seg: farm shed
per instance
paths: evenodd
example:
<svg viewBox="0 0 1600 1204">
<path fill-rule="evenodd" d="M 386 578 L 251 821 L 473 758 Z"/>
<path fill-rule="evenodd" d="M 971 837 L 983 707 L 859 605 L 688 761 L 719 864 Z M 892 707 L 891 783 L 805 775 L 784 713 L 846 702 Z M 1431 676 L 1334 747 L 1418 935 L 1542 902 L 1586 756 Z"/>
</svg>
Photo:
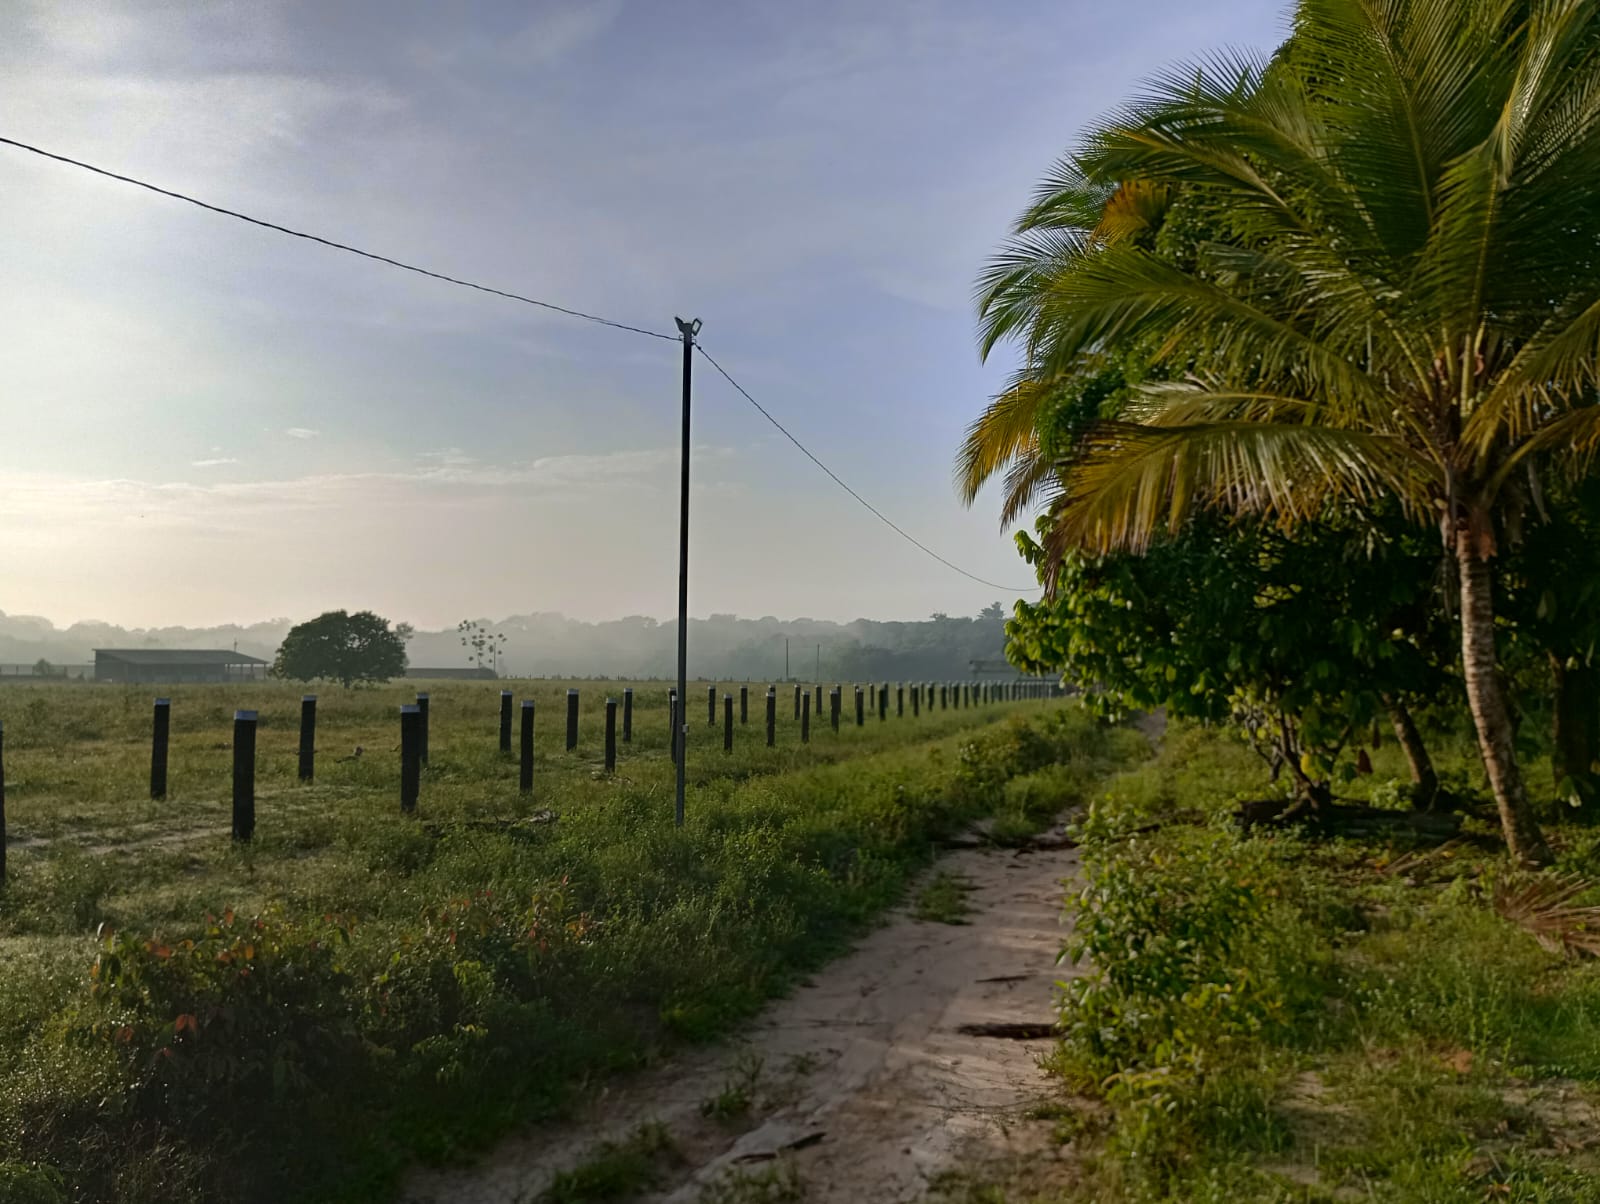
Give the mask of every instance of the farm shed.
<svg viewBox="0 0 1600 1204">
<path fill-rule="evenodd" d="M 268 661 L 230 650 L 178 649 L 95 649 L 95 681 L 128 683 L 224 683 L 264 678 Z"/>
</svg>

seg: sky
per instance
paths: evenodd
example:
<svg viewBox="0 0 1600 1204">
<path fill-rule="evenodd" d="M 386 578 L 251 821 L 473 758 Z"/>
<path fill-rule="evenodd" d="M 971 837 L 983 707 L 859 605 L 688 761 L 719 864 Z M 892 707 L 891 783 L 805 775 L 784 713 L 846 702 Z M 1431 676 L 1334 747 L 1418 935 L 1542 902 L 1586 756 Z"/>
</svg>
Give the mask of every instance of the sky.
<svg viewBox="0 0 1600 1204">
<path fill-rule="evenodd" d="M 989 494 L 964 509 L 951 482 L 960 437 L 1014 365 L 1008 351 L 979 362 L 972 283 L 1043 174 L 1085 127 L 1160 70 L 1224 46 L 1270 50 L 1286 27 L 1278 0 L 871 0 L 539 0 L 515 3 L 1 0 L 0 134 L 442 272 L 671 334 L 675 315 L 702 319 L 702 346 L 823 461 L 901 527 L 990 586 L 961 577 L 894 534 L 826 477 L 700 360 L 694 386 L 690 613 L 906 619 L 1012 603 L 1032 582 Z M 309 617 L 331 607 L 366 608 L 425 627 L 544 610 L 590 619 L 675 613 L 681 348 L 454 287 L 248 226 L 3 146 L 0 150 L 0 611 L 145 626 Z"/>
</svg>

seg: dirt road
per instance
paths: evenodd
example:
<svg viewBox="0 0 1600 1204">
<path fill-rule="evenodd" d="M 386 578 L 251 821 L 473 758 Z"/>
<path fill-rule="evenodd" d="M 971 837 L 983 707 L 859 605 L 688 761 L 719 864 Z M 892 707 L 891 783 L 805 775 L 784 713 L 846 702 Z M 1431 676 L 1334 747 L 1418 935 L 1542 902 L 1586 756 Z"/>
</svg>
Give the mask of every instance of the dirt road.
<svg viewBox="0 0 1600 1204">
<path fill-rule="evenodd" d="M 781 1173 L 802 1183 L 807 1204 L 920 1201 L 945 1172 L 1054 1157 L 1049 1125 L 1026 1115 L 1051 1089 L 1037 1063 L 1051 1041 L 970 1035 L 963 1026 L 1050 1022 L 1055 982 L 1072 968 L 1055 964 L 1065 934 L 1062 925 L 1063 881 L 1077 873 L 1077 853 L 1060 848 L 1031 852 L 976 849 L 955 852 L 939 868 L 970 881 L 968 924 L 920 922 L 903 910 L 787 999 L 777 1002 L 740 1036 L 712 1049 L 692 1051 L 655 1070 L 618 1079 L 573 1121 L 507 1141 L 477 1168 L 417 1175 L 404 1198 L 412 1204 L 534 1204 L 555 1175 L 589 1160 L 602 1140 L 622 1141 L 648 1122 L 663 1126 L 681 1157 L 659 1191 L 644 1198 L 676 1204 L 741 1197 L 715 1194 L 716 1187 L 744 1175 Z M 736 1115 L 706 1116 L 705 1105 L 720 1096 Z M 749 1111 L 736 1107 L 748 1095 Z"/>
</svg>

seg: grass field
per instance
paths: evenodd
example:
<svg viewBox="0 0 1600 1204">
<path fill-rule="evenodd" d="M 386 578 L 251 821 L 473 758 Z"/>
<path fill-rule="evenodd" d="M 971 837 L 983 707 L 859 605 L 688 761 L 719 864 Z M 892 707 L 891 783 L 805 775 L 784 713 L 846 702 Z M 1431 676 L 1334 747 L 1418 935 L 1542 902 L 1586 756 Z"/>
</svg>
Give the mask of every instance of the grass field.
<svg viewBox="0 0 1600 1204">
<path fill-rule="evenodd" d="M 801 745 L 790 692 L 780 691 L 776 748 L 764 747 L 764 684 L 752 688 L 750 717 L 730 755 L 706 719 L 704 685 L 690 687 L 689 824 L 676 830 L 663 683 L 638 685 L 633 736 L 612 776 L 601 772 L 601 705 L 625 683 L 584 683 L 579 750 L 563 749 L 566 683 L 512 683 L 538 706 L 535 792 L 519 794 L 514 761 L 498 752 L 499 683 L 433 683 L 430 756 L 415 817 L 399 812 L 398 709 L 417 685 L 321 692 L 316 784 L 295 779 L 299 689 L 275 684 L 173 688 L 170 797 L 147 798 L 151 690 L 135 687 L 6 685 L 0 692 L 5 731 L 12 871 L 0 907 L 0 1099 L 0 1200 L 381 1199 L 409 1159 L 457 1157 L 529 1117 L 550 1113 L 593 1074 L 647 1060 L 673 1041 L 713 1036 L 832 953 L 898 895 L 940 836 L 982 814 L 998 814 L 1000 831 L 1018 835 L 1086 794 L 1109 768 L 1142 754 L 1138 736 L 1100 728 L 1070 705 L 1024 702 L 868 720 L 857 729 L 848 700 L 839 734 L 814 721 L 811 745 Z M 228 839 L 232 712 L 241 706 L 260 712 L 256 839 L 244 846 Z"/>
</svg>

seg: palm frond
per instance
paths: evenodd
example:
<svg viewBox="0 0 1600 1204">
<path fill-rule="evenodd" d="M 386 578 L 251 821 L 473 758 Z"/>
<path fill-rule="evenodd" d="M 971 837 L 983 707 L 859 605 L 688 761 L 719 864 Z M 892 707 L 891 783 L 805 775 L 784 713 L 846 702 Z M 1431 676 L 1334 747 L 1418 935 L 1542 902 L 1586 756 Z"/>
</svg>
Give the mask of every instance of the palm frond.
<svg viewBox="0 0 1600 1204">
<path fill-rule="evenodd" d="M 1058 384 L 1052 381 L 1042 381 L 1023 376 L 993 400 L 980 417 L 969 427 L 956 463 L 956 485 L 963 502 L 970 505 L 978 493 L 994 474 L 1019 461 L 1036 460 L 1039 456 L 1038 430 L 1043 407 L 1048 404 Z"/>
<path fill-rule="evenodd" d="M 1493 493 L 1510 480 L 1529 459 L 1545 456 L 1551 457 L 1576 477 L 1588 471 L 1600 449 L 1600 402 L 1591 401 L 1548 421 L 1516 447 L 1504 461 L 1489 482 L 1489 492 Z"/>
<path fill-rule="evenodd" d="M 1078 359 L 1129 338 L 1158 337 L 1154 359 L 1182 371 L 1199 359 L 1211 373 L 1234 380 L 1295 381 L 1301 392 L 1322 394 L 1327 408 L 1366 413 L 1379 403 L 1380 390 L 1354 359 L 1356 345 L 1334 341 L 1353 338 L 1359 332 L 1337 324 L 1316 325 L 1315 316 L 1255 304 L 1252 299 L 1135 247 L 1113 246 L 1086 257 L 1056 277 L 1039 302 L 1038 367 L 1046 372 L 1061 372 Z"/>
<path fill-rule="evenodd" d="M 1000 521 L 1002 530 L 1007 529 L 1042 501 L 1053 498 L 1060 490 L 1061 466 L 1044 455 L 1018 456 L 1009 468 L 1005 480 L 1005 490 Z"/>
<path fill-rule="evenodd" d="M 1549 952 L 1571 956 L 1600 956 L 1600 906 L 1577 906 L 1572 901 L 1594 889 L 1594 884 L 1576 875 L 1549 874 L 1522 881 L 1496 883 L 1492 905 L 1502 917 L 1528 931 Z"/>
<path fill-rule="evenodd" d="M 1220 422 L 1177 427 L 1104 422 L 1085 441 L 1064 492 L 1053 509 L 1052 555 L 1075 549 L 1100 553 L 1116 549 L 1143 551 L 1159 531 L 1176 532 L 1193 512 L 1204 510 L 1255 515 L 1288 527 L 1316 517 L 1330 500 L 1341 497 L 1367 503 L 1388 492 L 1414 505 L 1432 471 L 1413 457 L 1399 441 L 1362 432 L 1280 423 Z"/>
</svg>

